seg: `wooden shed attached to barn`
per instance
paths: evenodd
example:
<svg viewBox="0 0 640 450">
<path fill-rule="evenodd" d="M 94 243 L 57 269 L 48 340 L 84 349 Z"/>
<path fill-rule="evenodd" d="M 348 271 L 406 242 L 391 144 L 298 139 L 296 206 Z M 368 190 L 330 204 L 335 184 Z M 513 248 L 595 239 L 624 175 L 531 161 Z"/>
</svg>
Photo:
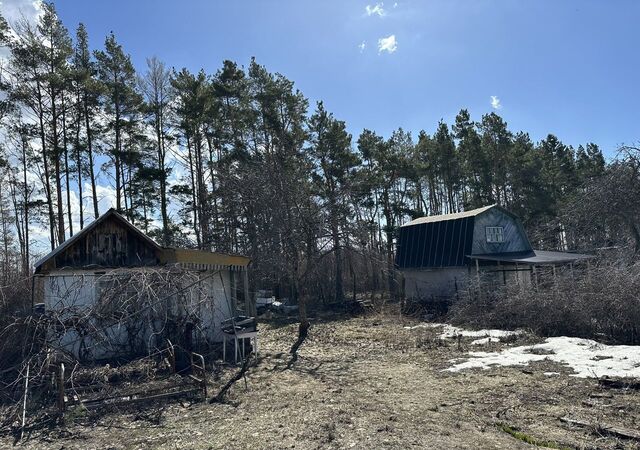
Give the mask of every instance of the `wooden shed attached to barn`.
<svg viewBox="0 0 640 450">
<path fill-rule="evenodd" d="M 52 318 L 48 338 L 54 347 L 67 351 L 82 360 L 110 359 L 126 355 L 149 354 L 153 349 L 165 347 L 167 339 L 184 347 L 203 347 L 222 340 L 222 322 L 240 313 L 255 315 L 255 303 L 249 294 L 247 268 L 251 260 L 244 256 L 187 249 L 162 248 L 113 209 L 111 209 L 36 263 L 35 273 L 46 315 Z"/>
<path fill-rule="evenodd" d="M 514 281 L 530 282 L 535 277 L 537 268 L 571 264 L 591 258 L 590 255 L 564 252 L 533 250 L 519 218 L 497 204 L 458 213 L 418 218 L 400 227 L 395 266 L 403 273 L 405 297 L 411 299 L 446 298 L 455 295 L 458 290 L 464 288 L 472 277 L 479 277 L 481 273 L 491 273 L 503 283 Z"/>
</svg>

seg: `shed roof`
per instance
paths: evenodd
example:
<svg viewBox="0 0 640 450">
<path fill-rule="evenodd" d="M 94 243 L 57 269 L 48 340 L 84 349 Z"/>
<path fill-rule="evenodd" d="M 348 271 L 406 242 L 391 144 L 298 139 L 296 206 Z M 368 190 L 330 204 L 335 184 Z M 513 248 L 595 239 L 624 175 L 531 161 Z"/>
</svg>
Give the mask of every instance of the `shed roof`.
<svg viewBox="0 0 640 450">
<path fill-rule="evenodd" d="M 513 263 L 519 263 L 529 265 L 548 265 L 569 263 L 586 260 L 593 258 L 595 256 L 586 254 L 552 251 L 534 250 L 530 252 L 521 252 L 509 253 L 466 255 L 468 258 L 486 261 Z"/>
</svg>

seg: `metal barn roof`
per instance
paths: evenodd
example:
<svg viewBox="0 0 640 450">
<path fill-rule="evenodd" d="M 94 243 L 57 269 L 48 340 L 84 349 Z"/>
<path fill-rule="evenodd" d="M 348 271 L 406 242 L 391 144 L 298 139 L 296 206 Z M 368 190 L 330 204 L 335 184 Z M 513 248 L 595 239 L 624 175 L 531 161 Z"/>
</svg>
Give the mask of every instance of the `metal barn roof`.
<svg viewBox="0 0 640 450">
<path fill-rule="evenodd" d="M 474 224 L 474 216 L 470 215 L 465 216 L 459 215 L 455 220 L 449 220 L 425 222 L 419 222 L 414 226 L 402 227 L 399 234 L 396 264 L 401 268 L 442 267 L 464 266 L 466 255 L 472 251 Z"/>
<path fill-rule="evenodd" d="M 407 223 L 400 227 L 406 227 L 426 223 L 430 223 L 453 220 L 456 220 L 469 217 L 474 217 L 494 207 L 499 208 L 511 215 L 511 213 L 495 204 L 487 206 L 467 211 L 449 214 L 441 215 L 429 216 L 418 218 Z"/>
</svg>

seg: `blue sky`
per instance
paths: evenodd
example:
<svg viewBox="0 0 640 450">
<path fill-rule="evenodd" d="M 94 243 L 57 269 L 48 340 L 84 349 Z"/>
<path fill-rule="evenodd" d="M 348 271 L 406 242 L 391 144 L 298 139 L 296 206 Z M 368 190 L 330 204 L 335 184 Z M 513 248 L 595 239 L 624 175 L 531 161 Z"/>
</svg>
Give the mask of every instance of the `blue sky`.
<svg viewBox="0 0 640 450">
<path fill-rule="evenodd" d="M 640 2 L 634 0 L 598 1 L 542 0 L 518 1 L 448 0 L 434 1 L 400 0 L 396 2 L 283 0 L 279 1 L 129 0 L 90 1 L 82 0 L 60 0 L 55 3 L 64 23 L 73 31 L 79 22 L 86 23 L 93 46 L 100 46 L 108 32 L 113 30 L 140 70 L 144 68 L 146 57 L 155 55 L 176 68 L 218 70 L 223 59 L 232 59 L 245 66 L 253 55 L 271 71 L 277 71 L 292 79 L 312 103 L 321 99 L 336 116 L 345 121 L 355 137 L 365 127 L 386 135 L 399 126 L 416 133 L 422 128 L 432 133 L 441 118 L 450 124 L 460 108 L 467 107 L 475 120 L 493 109 L 504 117 L 513 131 L 525 130 L 537 141 L 552 132 L 569 144 L 597 142 L 610 157 L 619 144 L 639 141 L 638 125 L 639 89 Z M 492 95 L 499 100 L 498 110 L 492 108 Z M 26 0 L 3 0 L 5 5 Z M 379 51 L 379 39 L 387 44 Z"/>
<path fill-rule="evenodd" d="M 537 141 L 552 133 L 573 146 L 595 141 L 610 158 L 620 144 L 640 142 L 639 119 L 640 29 L 640 0 L 512 0 L 370 1 L 340 0 L 223 1 L 191 0 L 57 0 L 58 12 L 73 35 L 79 21 L 87 25 L 93 49 L 101 47 L 107 34 L 113 30 L 139 70 L 145 69 L 145 58 L 155 55 L 172 67 L 215 72 L 227 58 L 246 66 L 253 55 L 270 70 L 279 72 L 293 80 L 312 103 L 323 99 L 327 108 L 346 123 L 354 138 L 366 127 L 387 136 L 399 126 L 416 133 L 422 129 L 432 134 L 440 118 L 451 124 L 459 109 L 468 107 L 474 120 L 494 110 L 504 117 L 512 131 L 525 130 Z M 11 23 L 21 15 L 34 21 L 39 12 L 37 0 L 0 0 L 0 11 Z M 114 204 L 114 189 L 102 176 L 97 182 L 101 212 Z M 46 229 L 31 230 L 44 252 L 48 247 Z M 78 210 L 77 192 L 72 191 L 72 210 Z"/>
</svg>

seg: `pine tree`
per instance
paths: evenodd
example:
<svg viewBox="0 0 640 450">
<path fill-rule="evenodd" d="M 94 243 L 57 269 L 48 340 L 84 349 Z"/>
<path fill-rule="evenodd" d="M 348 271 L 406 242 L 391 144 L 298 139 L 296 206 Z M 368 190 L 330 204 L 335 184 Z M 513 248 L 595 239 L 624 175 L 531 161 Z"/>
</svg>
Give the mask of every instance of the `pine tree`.
<svg viewBox="0 0 640 450">
<path fill-rule="evenodd" d="M 99 101 L 102 86 L 97 79 L 97 72 L 96 63 L 92 60 L 88 42 L 88 36 L 85 26 L 81 23 L 78 27 L 76 34 L 76 42 L 74 50 L 73 67 L 75 79 L 76 99 L 76 136 L 75 140 L 76 150 L 76 157 L 78 187 L 80 200 L 81 224 L 82 229 L 84 220 L 83 213 L 83 185 L 82 180 L 84 173 L 89 176 L 91 187 L 91 194 L 94 220 L 98 218 L 99 214 L 95 168 L 95 143 L 97 135 L 97 126 L 94 119 L 100 106 Z M 86 154 L 86 164 L 83 162 L 85 152 Z M 85 136 L 80 136 L 83 131 Z"/>
<path fill-rule="evenodd" d="M 210 102 L 208 80 L 203 71 L 195 75 L 184 69 L 173 75 L 171 82 L 176 95 L 175 112 L 177 124 L 181 134 L 178 144 L 187 150 L 182 153 L 181 159 L 188 173 L 188 184 L 183 191 L 191 194 L 191 204 L 189 208 L 192 215 L 192 225 L 194 229 L 198 248 L 205 249 L 211 249 L 214 244 L 211 233 L 211 219 L 210 196 L 207 187 L 206 177 L 210 174 L 207 165 L 205 126 L 206 119 Z"/>
<path fill-rule="evenodd" d="M 459 156 L 452 136 L 447 125 L 440 120 L 436 133 L 434 134 L 433 141 L 435 156 L 439 170 L 442 186 L 440 190 L 441 196 L 439 203 L 442 207 L 443 213 L 453 213 L 458 211 L 459 203 L 458 195 L 461 183 L 461 173 Z"/>
<path fill-rule="evenodd" d="M 161 61 L 154 57 L 147 60 L 147 72 L 140 78 L 139 83 L 146 102 L 145 109 L 155 134 L 156 157 L 155 162 L 157 172 L 147 173 L 144 178 L 152 178 L 156 175 L 159 182 L 160 208 L 162 223 L 162 241 L 164 245 L 168 245 L 170 240 L 170 231 L 167 195 L 167 179 L 170 174 L 171 170 L 167 165 L 167 151 L 171 139 L 170 134 L 170 105 L 173 95 L 170 72 Z"/>
<path fill-rule="evenodd" d="M 142 98 L 136 90 L 136 77 L 134 68 L 129 55 L 125 54 L 122 47 L 116 40 L 113 32 L 105 39 L 105 51 L 96 51 L 95 56 L 98 63 L 98 76 L 104 86 L 103 103 L 108 118 L 107 131 L 113 135 L 104 137 L 108 140 L 108 152 L 114 167 L 114 176 L 116 192 L 116 210 L 125 212 L 131 220 L 133 214 L 127 204 L 131 196 L 127 182 L 132 168 L 135 163 L 135 148 L 125 147 L 126 134 L 134 134 L 141 106 Z"/>
<path fill-rule="evenodd" d="M 319 102 L 316 110 L 309 120 L 309 150 L 314 162 L 315 169 L 313 173 L 314 186 L 323 202 L 329 225 L 329 233 L 332 239 L 335 265 L 335 301 L 340 302 L 344 301 L 343 278 L 343 246 L 347 241 L 344 236 L 348 231 L 348 225 L 351 209 L 349 205 L 350 178 L 359 162 L 356 154 L 351 149 L 351 135 L 347 132 L 345 123 L 337 120 L 325 110 L 323 103 Z"/>
<path fill-rule="evenodd" d="M 486 199 L 490 202 L 507 206 L 508 194 L 507 189 L 509 161 L 511 150 L 511 144 L 512 134 L 508 131 L 506 122 L 498 115 L 493 113 L 483 115 L 479 127 L 481 138 L 481 147 L 485 164 L 483 168 L 482 183 L 482 188 L 490 196 Z"/>
<path fill-rule="evenodd" d="M 59 18 L 52 3 L 43 3 L 44 12 L 40 19 L 38 26 L 38 31 L 44 39 L 42 43 L 43 47 L 40 53 L 44 57 L 43 64 L 44 72 L 43 77 L 45 85 L 44 89 L 48 98 L 49 111 L 50 115 L 49 122 L 50 127 L 48 139 L 50 143 L 51 156 L 54 166 L 54 176 L 56 192 L 58 243 L 62 243 L 65 239 L 65 223 L 62 187 L 62 170 L 60 162 L 66 151 L 63 145 L 64 141 L 61 131 L 66 127 L 63 123 L 64 109 L 63 101 L 66 89 L 68 85 L 69 69 L 68 62 L 71 55 L 71 40 L 66 29 Z"/>
<path fill-rule="evenodd" d="M 461 161 L 461 169 L 463 176 L 463 183 L 466 187 L 463 191 L 463 203 L 465 208 L 471 209 L 483 206 L 487 203 L 490 196 L 488 187 L 485 183 L 488 177 L 487 174 L 489 172 L 488 161 L 481 146 L 481 140 L 476 128 L 476 124 L 471 120 L 469 112 L 465 109 L 462 109 L 455 118 L 455 123 L 453 129 L 454 136 L 458 143 L 458 151 Z"/>
</svg>

